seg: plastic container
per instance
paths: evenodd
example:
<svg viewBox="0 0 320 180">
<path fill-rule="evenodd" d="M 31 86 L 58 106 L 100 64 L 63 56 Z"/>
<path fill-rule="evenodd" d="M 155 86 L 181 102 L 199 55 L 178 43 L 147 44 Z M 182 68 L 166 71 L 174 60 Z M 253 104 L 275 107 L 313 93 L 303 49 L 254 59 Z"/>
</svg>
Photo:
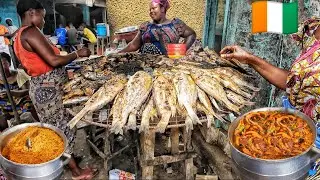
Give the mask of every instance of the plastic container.
<svg viewBox="0 0 320 180">
<path fill-rule="evenodd" d="M 178 59 L 182 58 L 186 55 L 187 47 L 186 49 L 186 44 L 168 44 L 167 47 L 167 53 L 169 58 L 174 59 Z"/>
<path fill-rule="evenodd" d="M 98 23 L 97 25 L 96 23 L 97 32 L 97 36 L 106 37 L 107 35 L 107 25 L 104 23 Z"/>
</svg>

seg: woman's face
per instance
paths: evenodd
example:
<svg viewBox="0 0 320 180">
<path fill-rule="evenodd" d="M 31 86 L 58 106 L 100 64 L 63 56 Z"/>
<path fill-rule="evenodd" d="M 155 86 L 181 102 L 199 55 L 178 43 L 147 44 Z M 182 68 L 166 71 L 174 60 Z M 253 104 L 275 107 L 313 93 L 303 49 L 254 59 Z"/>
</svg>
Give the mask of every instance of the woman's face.
<svg viewBox="0 0 320 180">
<path fill-rule="evenodd" d="M 32 11 L 31 16 L 32 20 L 31 18 L 32 23 L 40 29 L 43 29 L 45 22 L 44 18 L 45 18 L 46 13 L 45 9 L 41 9 L 43 10 L 30 10 Z"/>
<path fill-rule="evenodd" d="M 165 12 L 164 8 L 159 5 L 161 4 L 154 3 L 150 3 L 150 7 L 149 14 L 152 20 L 157 21 L 161 20 L 161 19 L 165 13 Z"/>
</svg>

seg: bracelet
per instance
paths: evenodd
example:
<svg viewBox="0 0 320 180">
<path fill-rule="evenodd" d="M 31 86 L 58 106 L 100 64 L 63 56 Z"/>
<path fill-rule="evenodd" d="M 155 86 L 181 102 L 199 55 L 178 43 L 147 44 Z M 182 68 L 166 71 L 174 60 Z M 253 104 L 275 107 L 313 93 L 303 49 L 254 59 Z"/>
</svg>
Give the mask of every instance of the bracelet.
<svg viewBox="0 0 320 180">
<path fill-rule="evenodd" d="M 78 51 L 74 51 L 77 57 L 75 58 L 78 59 L 79 57 L 79 56 L 77 52 Z"/>
</svg>

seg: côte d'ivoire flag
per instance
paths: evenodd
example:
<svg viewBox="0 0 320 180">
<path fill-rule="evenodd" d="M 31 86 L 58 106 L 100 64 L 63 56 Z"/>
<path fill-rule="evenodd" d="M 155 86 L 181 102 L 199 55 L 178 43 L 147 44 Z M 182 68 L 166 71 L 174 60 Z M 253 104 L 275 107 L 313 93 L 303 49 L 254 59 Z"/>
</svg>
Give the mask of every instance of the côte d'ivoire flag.
<svg viewBox="0 0 320 180">
<path fill-rule="evenodd" d="M 252 33 L 269 32 L 284 34 L 290 34 L 294 33 L 298 31 L 298 3 L 296 2 L 288 3 L 284 3 L 268 1 L 256 1 L 252 3 Z"/>
</svg>

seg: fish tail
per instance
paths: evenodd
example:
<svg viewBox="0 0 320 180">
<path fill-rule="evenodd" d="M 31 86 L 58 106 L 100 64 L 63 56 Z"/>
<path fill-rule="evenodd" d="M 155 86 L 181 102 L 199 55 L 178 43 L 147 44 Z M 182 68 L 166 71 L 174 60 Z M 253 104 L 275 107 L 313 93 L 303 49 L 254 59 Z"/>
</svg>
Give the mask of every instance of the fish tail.
<svg viewBox="0 0 320 180">
<path fill-rule="evenodd" d="M 137 118 L 136 120 L 136 114 L 132 113 L 130 113 L 127 126 L 127 129 L 136 130 L 136 122 Z"/>
<path fill-rule="evenodd" d="M 255 102 L 246 101 L 242 104 L 249 106 L 251 106 L 255 105 Z"/>
<path fill-rule="evenodd" d="M 191 106 L 185 106 L 185 107 L 187 111 L 189 116 L 193 122 L 193 124 L 202 124 L 199 119 L 199 118 L 195 112 L 192 108 Z"/>
<path fill-rule="evenodd" d="M 157 126 L 156 131 L 160 133 L 164 133 L 168 124 L 169 124 L 169 121 L 171 117 L 171 114 L 169 113 L 165 113 L 167 114 L 163 114 L 161 119 Z"/>
<path fill-rule="evenodd" d="M 72 127 L 73 129 L 75 125 L 85 116 L 88 111 L 87 109 L 83 109 L 70 121 L 69 121 L 67 125 L 72 129 Z"/>
<path fill-rule="evenodd" d="M 212 124 L 213 122 L 214 124 L 214 116 L 211 115 L 207 115 L 207 127 L 210 128 Z"/>
<path fill-rule="evenodd" d="M 193 128 L 193 123 L 190 117 L 188 115 L 187 118 L 185 120 L 186 131 L 189 132 L 190 129 L 192 132 Z"/>
<path fill-rule="evenodd" d="M 251 90 L 257 92 L 261 90 L 260 88 L 254 87 L 254 86 L 247 83 L 245 83 L 244 86 L 245 86 Z"/>
</svg>

